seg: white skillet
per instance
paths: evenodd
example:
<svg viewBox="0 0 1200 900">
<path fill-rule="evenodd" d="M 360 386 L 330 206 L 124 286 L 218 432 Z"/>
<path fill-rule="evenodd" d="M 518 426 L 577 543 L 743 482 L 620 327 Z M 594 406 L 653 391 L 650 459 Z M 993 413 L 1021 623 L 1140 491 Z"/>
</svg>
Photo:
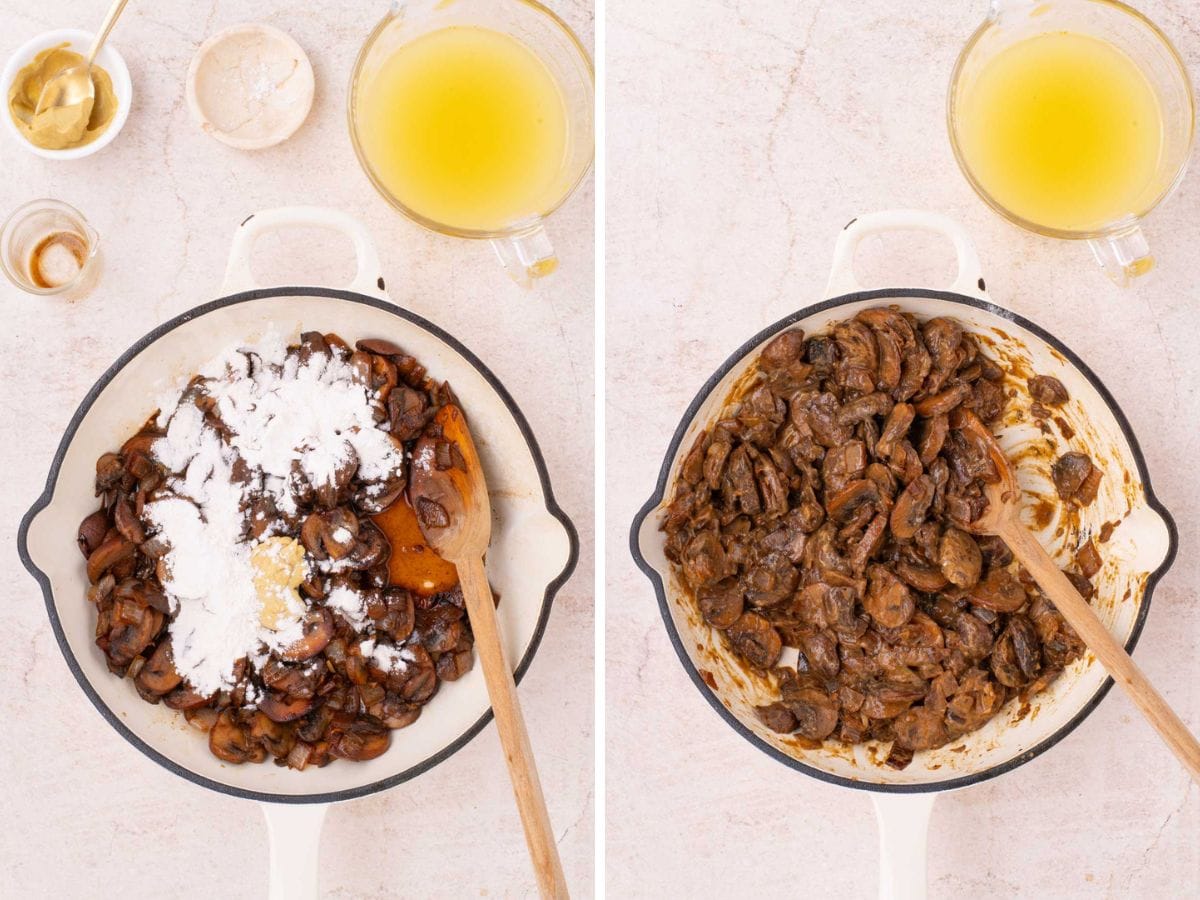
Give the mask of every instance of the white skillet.
<svg viewBox="0 0 1200 900">
<path fill-rule="evenodd" d="M 927 825 L 937 792 L 967 787 L 1009 771 L 1050 748 L 1077 726 L 1100 701 L 1112 684 L 1090 653 L 1067 668 L 1048 690 L 1033 698 L 1024 715 L 1014 701 L 983 728 L 938 750 L 919 753 L 903 772 L 881 766 L 888 747 L 862 746 L 851 749 L 831 741 L 815 751 L 764 727 L 753 712 L 756 705 L 774 700 L 758 679 L 750 678 L 705 623 L 676 578 L 663 552 L 664 536 L 659 527 L 675 476 L 696 435 L 715 419 L 731 386 L 745 373 L 764 345 L 779 332 L 798 326 L 813 335 L 865 308 L 890 304 L 924 318 L 947 315 L 995 341 L 992 353 L 1063 381 L 1072 398 L 1062 415 L 1076 434 L 1070 441 L 1055 431 L 1059 454 L 1068 447 L 1087 451 L 1106 473 L 1097 501 L 1082 513 L 1081 528 L 1069 527 L 1066 541 L 1054 538 L 1059 513 L 1039 536 L 1065 566 L 1076 541 L 1099 532 L 1104 522 L 1121 521 L 1101 550 L 1105 565 L 1095 579 L 1098 594 L 1093 604 L 1112 632 L 1132 651 L 1143 624 L 1153 587 L 1174 560 L 1177 541 L 1174 522 L 1152 493 L 1144 459 L 1123 412 L 1095 375 L 1066 345 L 1033 323 L 991 302 L 974 247 L 967 233 L 946 215 L 901 209 L 861 216 L 839 234 L 825 299 L 767 327 L 734 352 L 700 390 L 685 413 L 670 443 L 654 493 L 636 516 L 631 531 L 632 555 L 654 586 L 667 630 L 682 664 L 713 709 L 754 746 L 796 770 L 836 785 L 873 792 L 881 839 L 881 897 L 908 900 L 925 897 Z M 930 231 L 950 239 L 957 257 L 958 273 L 948 291 L 907 288 L 864 290 L 854 278 L 852 264 L 859 242 L 869 234 L 904 230 Z M 1045 453 L 1039 462 L 1020 466 L 1018 476 L 1023 490 L 1053 495 Z M 1045 437 L 1028 425 L 1011 425 L 1003 430 L 999 441 L 1009 454 Z"/>
<path fill-rule="evenodd" d="M 394 733 L 390 749 L 378 759 L 298 772 L 270 764 L 230 766 L 210 754 L 205 737 L 188 727 L 179 713 L 143 702 L 130 684 L 111 675 L 93 641 L 94 613 L 85 599 L 86 572 L 74 539 L 78 522 L 96 506 L 92 485 L 96 457 L 122 443 L 153 411 L 156 397 L 233 342 L 256 337 L 272 324 L 287 333 L 302 330 L 335 331 L 348 341 L 369 337 L 390 339 L 414 354 L 435 378 L 449 380 L 469 416 L 493 499 L 493 532 L 488 572 L 502 599 L 498 611 L 501 632 L 518 680 L 527 668 L 543 634 L 553 596 L 571 574 L 579 551 L 575 529 L 554 499 L 544 461 L 527 421 L 500 382 L 465 346 L 433 323 L 389 301 L 374 245 L 364 227 L 345 213 L 314 207 L 293 207 L 261 212 L 245 220 L 235 233 L 222 298 L 198 307 L 158 327 L 123 354 L 88 393 L 69 424 L 49 471 L 45 491 L 23 518 L 17 539 L 22 560 L 41 585 L 57 641 L 82 690 L 119 734 L 152 759 L 190 781 L 216 791 L 261 802 L 270 831 L 270 895 L 273 900 L 317 898 L 318 835 L 328 804 L 359 797 L 406 782 L 448 758 L 478 733 L 492 717 L 480 666 L 456 682 L 444 684 L 414 725 Z M 357 272 L 348 290 L 302 287 L 260 288 L 249 269 L 254 242 L 265 232 L 296 226 L 317 226 L 344 234 L 354 245 Z"/>
</svg>

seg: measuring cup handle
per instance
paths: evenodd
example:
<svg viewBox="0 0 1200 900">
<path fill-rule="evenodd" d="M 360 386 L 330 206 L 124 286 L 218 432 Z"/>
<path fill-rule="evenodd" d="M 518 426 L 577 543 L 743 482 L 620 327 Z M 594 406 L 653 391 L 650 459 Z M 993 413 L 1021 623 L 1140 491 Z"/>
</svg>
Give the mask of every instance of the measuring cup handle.
<svg viewBox="0 0 1200 900">
<path fill-rule="evenodd" d="M 925 900 L 927 893 L 927 847 L 928 825 L 936 793 L 917 794 L 872 794 L 880 836 L 880 877 L 879 900 Z"/>
<path fill-rule="evenodd" d="M 983 300 L 988 299 L 980 262 L 974 244 L 966 231 L 956 222 L 944 214 L 920 210 L 889 210 L 863 215 L 851 221 L 840 234 L 836 243 L 829 281 L 826 290 L 826 299 L 866 290 L 854 277 L 853 262 L 858 245 L 866 236 L 889 231 L 917 230 L 931 232 L 945 237 L 953 244 L 957 260 L 957 275 L 948 290 Z"/>
<path fill-rule="evenodd" d="M 265 233 L 289 227 L 317 227 L 339 232 L 352 242 L 356 261 L 356 272 L 348 288 L 353 291 L 383 299 L 390 299 L 385 289 L 380 261 L 373 240 L 364 225 L 353 217 L 341 211 L 329 208 L 312 206 L 292 206 L 260 211 L 250 216 L 240 224 L 234 235 L 222 290 L 226 295 L 261 287 L 252 274 L 251 263 L 255 242 Z"/>
<path fill-rule="evenodd" d="M 268 826 L 269 850 L 269 869 L 268 900 L 319 900 L 319 851 L 320 835 L 329 804 L 283 804 L 263 802 L 261 806 Z"/>
</svg>

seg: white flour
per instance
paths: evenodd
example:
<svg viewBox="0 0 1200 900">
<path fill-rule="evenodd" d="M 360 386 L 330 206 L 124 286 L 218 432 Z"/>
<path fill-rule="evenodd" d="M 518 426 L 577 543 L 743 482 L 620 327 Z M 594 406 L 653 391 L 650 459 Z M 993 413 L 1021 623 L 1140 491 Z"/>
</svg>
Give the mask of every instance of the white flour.
<svg viewBox="0 0 1200 900">
<path fill-rule="evenodd" d="M 394 646 L 377 644 L 374 639 L 367 639 L 359 643 L 360 652 L 363 658 L 373 660 L 378 667 L 389 672 L 401 672 L 407 669 L 409 663 L 415 658 L 411 651 L 403 647 L 398 648 Z"/>
<path fill-rule="evenodd" d="M 401 445 L 375 424 L 368 388 L 354 382 L 344 353 L 336 351 L 332 361 L 317 353 L 304 365 L 286 355 L 286 341 L 273 333 L 254 346 L 234 347 L 201 369 L 221 419 L 232 433 L 226 442 L 191 401 L 180 404 L 178 395 L 163 406 L 158 420 L 168 431 L 151 450 L 162 465 L 181 475 L 168 480 L 167 486 L 176 496 L 147 503 L 144 516 L 169 545 L 163 586 L 175 614 L 170 626 L 176 668 L 192 687 L 205 694 L 234 686 L 233 671 L 237 661 L 248 656 L 252 665 L 262 664 L 270 650 L 284 648 L 304 636 L 298 614 L 273 631 L 262 625 L 250 558 L 252 544 L 243 539 L 246 503 L 254 496 L 269 494 L 279 510 L 295 511 L 293 463 L 314 488 L 331 480 L 339 467 L 356 464 L 360 479 L 391 479 L 404 463 Z M 248 467 L 249 477 L 239 484 L 232 475 L 238 458 Z M 360 596 L 355 627 L 366 624 Z"/>
</svg>

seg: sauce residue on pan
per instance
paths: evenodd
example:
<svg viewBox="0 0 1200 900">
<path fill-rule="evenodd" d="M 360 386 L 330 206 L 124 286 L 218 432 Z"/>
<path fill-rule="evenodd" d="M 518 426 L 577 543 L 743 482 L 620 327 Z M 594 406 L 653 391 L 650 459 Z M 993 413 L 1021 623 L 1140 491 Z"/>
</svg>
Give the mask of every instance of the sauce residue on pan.
<svg viewBox="0 0 1200 900">
<path fill-rule="evenodd" d="M 391 547 L 391 553 L 388 562 L 390 584 L 405 588 L 423 596 L 430 596 L 453 589 L 459 583 L 456 567 L 438 556 L 425 540 L 415 513 L 405 497 L 401 497 L 385 510 L 371 519 L 385 535 Z"/>
</svg>

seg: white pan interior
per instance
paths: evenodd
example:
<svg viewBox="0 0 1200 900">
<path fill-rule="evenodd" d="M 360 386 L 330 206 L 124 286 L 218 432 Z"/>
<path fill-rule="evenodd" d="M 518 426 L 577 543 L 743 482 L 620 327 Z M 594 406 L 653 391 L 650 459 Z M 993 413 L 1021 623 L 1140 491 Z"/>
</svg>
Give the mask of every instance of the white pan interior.
<svg viewBox="0 0 1200 900">
<path fill-rule="evenodd" d="M 336 762 L 326 767 L 299 772 L 270 765 L 229 765 L 209 753 L 206 737 L 188 726 L 180 713 L 141 701 L 131 684 L 110 674 L 93 640 L 95 613 L 85 599 L 85 563 L 74 542 L 79 520 L 96 508 L 93 487 L 95 458 L 119 446 L 154 410 L 155 399 L 229 345 L 254 339 L 273 327 L 291 337 L 303 330 L 335 331 L 349 342 L 370 337 L 390 339 L 416 356 L 435 378 L 449 381 L 467 414 L 486 473 L 493 507 L 493 536 L 488 558 L 489 577 L 501 597 L 499 620 L 509 659 L 515 667 L 538 640 L 548 586 L 569 567 L 573 542 L 567 525 L 552 513 L 533 451 L 499 391 L 456 349 L 426 329 L 382 309 L 354 301 L 324 297 L 280 295 L 224 306 L 198 316 L 161 336 L 128 362 L 94 400 L 65 452 L 49 504 L 29 524 L 27 543 L 30 560 L 48 577 L 63 638 L 97 700 L 131 733 L 174 765 L 223 786 L 249 792 L 292 796 L 352 791 L 407 773 L 454 745 L 490 708 L 480 666 L 456 682 L 443 684 L 415 724 L 393 733 L 391 747 L 382 757 L 366 762 Z"/>
<path fill-rule="evenodd" d="M 1113 410 L 1086 376 L 1046 341 L 1008 318 L 964 303 L 921 296 L 859 300 L 814 313 L 791 325 L 814 335 L 865 308 L 890 304 L 925 319 L 943 315 L 956 317 L 970 331 L 983 338 L 995 360 L 1022 373 L 1005 384 L 1012 398 L 1000 441 L 1008 453 L 1020 460 L 1018 477 L 1025 492 L 1054 498 L 1049 472 L 1051 461 L 1069 449 L 1086 451 L 1105 474 L 1096 502 L 1082 512 L 1078 525 L 1058 514 L 1037 534 L 1065 568 L 1077 546 L 1108 522 L 1119 522 L 1107 543 L 1098 544 L 1105 565 L 1093 580 L 1097 589 L 1093 604 L 1106 625 L 1124 643 L 1138 625 L 1148 577 L 1167 561 L 1173 547 L 1169 523 L 1149 505 L 1134 453 Z M 739 662 L 700 617 L 693 600 L 684 592 L 663 553 L 662 508 L 670 502 L 670 487 L 697 434 L 716 418 L 725 397 L 776 331 L 746 353 L 704 400 L 670 461 L 666 499 L 643 520 L 636 540 L 642 555 L 663 581 L 668 609 L 683 650 L 707 687 L 756 742 L 828 775 L 854 782 L 917 786 L 951 782 L 1021 761 L 1090 706 L 1104 683 L 1106 673 L 1088 652 L 1024 709 L 1014 700 L 983 728 L 936 750 L 918 753 L 907 768 L 899 772 L 882 765 L 889 747 L 869 744 L 852 747 L 828 741 L 819 749 L 805 749 L 793 737 L 772 732 L 758 721 L 753 708 L 776 699 L 766 681 Z M 1024 379 L 1032 372 L 1061 379 L 1072 398 L 1061 414 L 1075 435 L 1068 441 L 1056 424 L 1049 436 L 1017 421 L 1013 411 L 1029 405 Z M 1042 453 L 1030 453 L 1040 442 Z"/>
</svg>

